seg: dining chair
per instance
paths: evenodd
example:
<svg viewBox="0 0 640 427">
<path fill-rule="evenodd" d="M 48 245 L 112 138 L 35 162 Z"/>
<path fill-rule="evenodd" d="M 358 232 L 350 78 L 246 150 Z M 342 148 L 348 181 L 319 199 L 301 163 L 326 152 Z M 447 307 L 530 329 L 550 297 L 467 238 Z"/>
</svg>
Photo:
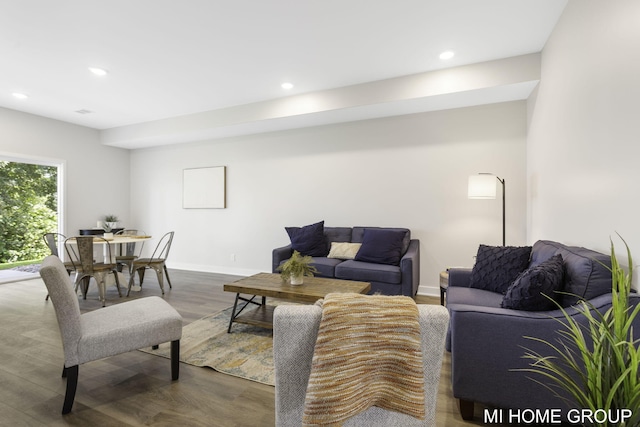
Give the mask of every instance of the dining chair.
<svg viewBox="0 0 640 427">
<path fill-rule="evenodd" d="M 58 257 L 51 255 L 43 260 L 40 273 L 50 295 L 56 314 L 62 340 L 64 355 L 64 364 L 62 376 L 67 379 L 62 415 L 71 411 L 77 389 L 79 365 L 96 360 L 146 347 L 156 348 L 160 343 L 171 342 L 171 380 L 177 380 L 179 376 L 179 359 L 183 320 L 179 313 L 165 301 L 157 296 L 141 298 L 81 314 L 77 297 L 73 291 L 71 281 Z M 86 387 L 87 393 L 92 388 Z"/>
<path fill-rule="evenodd" d="M 47 245 L 52 255 L 59 256 L 59 252 L 58 247 L 59 243 L 65 241 L 67 237 L 65 235 L 58 233 L 46 233 L 43 235 L 43 239 Z M 74 272 L 74 266 L 72 262 L 64 262 L 64 265 L 69 275 Z M 45 299 L 46 300 L 50 299 L 48 293 Z"/>
<path fill-rule="evenodd" d="M 106 304 L 106 279 L 107 275 L 113 273 L 119 296 L 122 296 L 116 263 L 107 262 L 95 263 L 93 257 L 93 252 L 94 244 L 97 243 L 104 245 L 104 249 L 108 260 L 112 260 L 110 244 L 106 239 L 95 236 L 77 236 L 65 240 L 65 249 L 76 271 L 75 286 L 76 292 L 79 285 L 82 285 L 83 300 L 86 299 L 90 278 L 93 277 L 98 285 L 99 298 L 102 302 L 103 308 Z"/>
<path fill-rule="evenodd" d="M 144 246 L 144 241 L 128 243 L 123 244 L 125 250 L 115 257 L 116 263 L 118 267 L 118 271 L 122 271 L 122 267 L 126 265 L 130 274 L 131 274 L 132 265 L 134 260 L 140 257 Z M 125 229 L 117 232 L 115 236 L 142 236 L 146 235 L 143 231 L 135 229 Z"/>
<path fill-rule="evenodd" d="M 145 276 L 144 275 L 146 269 L 153 269 L 156 273 L 162 294 L 164 296 L 164 280 L 163 273 L 166 277 L 171 290 L 172 286 L 168 273 L 166 263 L 169 253 L 174 235 L 174 231 L 172 231 L 165 234 L 160 240 L 150 258 L 138 258 L 133 261 L 131 269 L 131 274 L 129 280 L 127 296 L 129 296 L 135 277 L 135 272 L 139 273 L 138 274 L 141 287 Z"/>
</svg>

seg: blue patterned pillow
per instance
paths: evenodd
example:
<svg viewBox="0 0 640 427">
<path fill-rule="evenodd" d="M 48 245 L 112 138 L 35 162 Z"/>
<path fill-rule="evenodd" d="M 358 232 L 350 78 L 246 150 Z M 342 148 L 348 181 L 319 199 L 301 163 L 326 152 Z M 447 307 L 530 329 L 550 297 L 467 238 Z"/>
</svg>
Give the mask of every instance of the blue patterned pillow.
<svg viewBox="0 0 640 427">
<path fill-rule="evenodd" d="M 556 292 L 562 290 L 564 280 L 564 268 L 562 255 L 558 254 L 536 266 L 532 267 L 521 274 L 508 289 L 504 297 L 501 306 L 505 308 L 533 311 L 542 311 L 551 310 L 558 307 L 549 299 L 545 295 L 550 297 L 557 301 L 560 297 Z"/>
<path fill-rule="evenodd" d="M 477 252 L 476 261 L 471 273 L 470 282 L 470 287 L 482 289 L 504 294 L 519 274 L 528 268 L 531 251 L 531 246 L 517 247 L 505 246 L 494 246 L 480 245 Z"/>
<path fill-rule="evenodd" d="M 320 222 L 302 227 L 284 227 L 289 236 L 291 241 L 292 249 L 297 251 L 304 255 L 319 257 L 323 257 L 328 254 L 328 250 L 324 234 L 324 221 L 320 221 Z"/>
</svg>

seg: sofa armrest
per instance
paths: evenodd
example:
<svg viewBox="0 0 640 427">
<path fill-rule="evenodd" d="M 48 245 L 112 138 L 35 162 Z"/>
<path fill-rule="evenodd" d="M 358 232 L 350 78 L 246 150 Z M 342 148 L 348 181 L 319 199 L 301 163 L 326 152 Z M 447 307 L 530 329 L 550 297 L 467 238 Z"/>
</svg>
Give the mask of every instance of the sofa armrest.
<svg viewBox="0 0 640 427">
<path fill-rule="evenodd" d="M 448 286 L 469 287 L 470 280 L 471 276 L 472 268 L 467 268 L 456 267 L 452 268 L 449 268 L 448 273 L 449 273 Z"/>
<path fill-rule="evenodd" d="M 292 256 L 293 250 L 290 243 L 289 245 L 273 249 L 272 254 L 272 273 L 276 273 L 277 269 L 281 262 L 288 259 Z"/>
<path fill-rule="evenodd" d="M 452 304 L 448 306 L 451 317 L 450 327 L 451 341 L 452 384 L 454 397 L 467 401 L 476 402 L 498 407 L 541 409 L 555 407 L 560 403 L 545 387 L 533 381 L 530 377 L 546 382 L 543 378 L 517 370 L 529 368 L 529 360 L 523 358 L 526 348 L 550 356 L 552 352 L 546 345 L 524 337 L 534 337 L 556 344 L 565 319 L 561 310 L 535 312 L 459 304 Z M 603 312 L 611 307 L 611 294 L 604 294 L 589 301 L 598 312 Z M 586 317 L 573 307 L 564 309 L 584 327 L 587 323 Z M 640 323 L 640 319 L 636 319 L 636 324 Z"/>
<path fill-rule="evenodd" d="M 402 295 L 410 296 L 412 297 L 416 295 L 420 284 L 420 243 L 418 239 L 412 239 L 406 252 L 400 260 L 400 266 L 402 278 L 401 287 L 402 285 Z"/>
</svg>

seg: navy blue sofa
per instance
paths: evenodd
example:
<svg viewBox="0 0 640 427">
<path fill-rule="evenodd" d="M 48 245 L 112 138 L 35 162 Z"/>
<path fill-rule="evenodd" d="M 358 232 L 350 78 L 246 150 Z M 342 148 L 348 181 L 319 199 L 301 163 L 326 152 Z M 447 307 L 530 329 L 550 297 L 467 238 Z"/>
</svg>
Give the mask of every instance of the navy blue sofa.
<svg viewBox="0 0 640 427">
<path fill-rule="evenodd" d="M 543 386 L 530 379 L 533 374 L 513 370 L 527 368 L 529 361 L 522 358 L 525 352 L 524 347 L 546 354 L 550 353 L 546 346 L 523 337 L 527 336 L 540 338 L 549 342 L 556 342 L 560 326 L 558 322 L 564 318 L 561 310 L 539 311 L 526 311 L 500 308 L 504 295 L 486 290 L 469 287 L 472 269 L 452 268 L 449 272 L 449 285 L 447 291 L 447 307 L 450 313 L 450 328 L 446 347 L 451 352 L 453 396 L 459 400 L 461 416 L 465 419 L 472 419 L 474 410 L 474 401 L 490 407 L 506 409 L 540 409 L 561 408 L 568 410 L 564 402 Z M 600 312 L 604 312 L 611 307 L 612 288 L 610 256 L 580 247 L 571 247 L 552 241 L 538 241 L 532 246 L 530 266 L 535 266 L 557 254 L 561 254 L 564 262 L 564 292 L 574 293 L 587 300 Z M 561 303 L 581 324 L 586 325 L 585 317 L 570 306 L 576 302 L 575 298 L 563 295 Z M 638 296 L 632 295 L 634 305 L 638 303 Z M 636 319 L 636 331 L 640 326 L 640 319 Z"/>
<path fill-rule="evenodd" d="M 332 242 L 341 242 L 362 243 L 365 229 L 392 230 L 403 231 L 402 253 L 399 265 L 392 265 L 358 261 L 352 259 L 346 260 L 324 257 L 313 257 L 313 264 L 319 272 L 314 276 L 350 280 L 371 282 L 371 294 L 378 292 L 387 295 L 398 295 L 415 296 L 418 290 L 420 279 L 420 256 L 418 239 L 411 239 L 410 230 L 403 228 L 357 227 L 324 227 L 324 234 L 328 252 Z M 291 245 L 277 248 L 272 251 L 272 272 L 276 272 L 279 265 L 292 256 L 293 250 Z"/>
</svg>

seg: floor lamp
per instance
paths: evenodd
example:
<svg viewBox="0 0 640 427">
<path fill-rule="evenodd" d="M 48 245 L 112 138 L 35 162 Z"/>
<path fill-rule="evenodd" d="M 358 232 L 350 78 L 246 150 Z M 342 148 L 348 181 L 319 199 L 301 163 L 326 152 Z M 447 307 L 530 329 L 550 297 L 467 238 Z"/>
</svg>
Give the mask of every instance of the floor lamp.
<svg viewBox="0 0 640 427">
<path fill-rule="evenodd" d="M 468 199 L 496 199 L 496 180 L 502 184 L 502 245 L 506 247 L 506 239 L 505 200 L 505 180 L 491 173 L 481 173 L 469 176 L 468 187 Z"/>
</svg>

